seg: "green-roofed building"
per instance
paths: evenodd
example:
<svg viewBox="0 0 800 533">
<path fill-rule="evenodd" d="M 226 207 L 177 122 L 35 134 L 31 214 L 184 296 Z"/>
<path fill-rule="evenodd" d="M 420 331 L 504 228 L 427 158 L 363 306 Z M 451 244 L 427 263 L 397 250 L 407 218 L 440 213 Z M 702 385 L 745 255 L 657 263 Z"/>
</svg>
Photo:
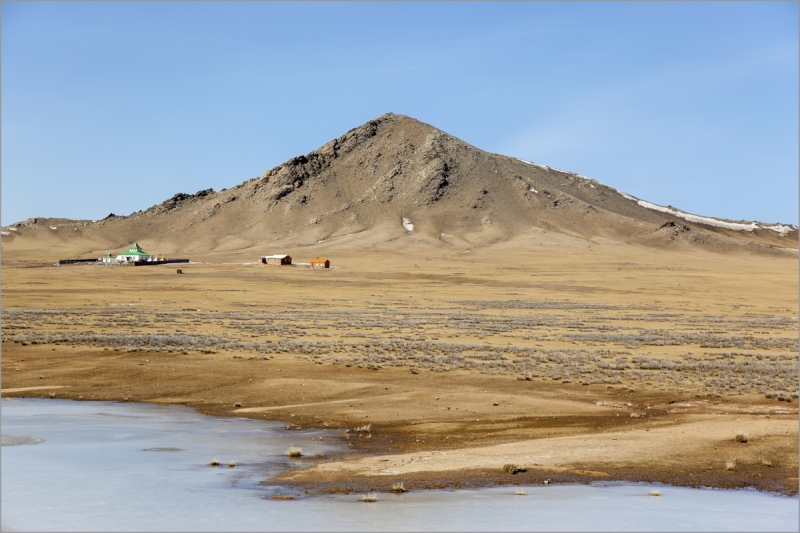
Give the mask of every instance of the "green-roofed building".
<svg viewBox="0 0 800 533">
<path fill-rule="evenodd" d="M 143 261 L 150 260 L 152 256 L 144 251 L 137 243 L 133 243 L 128 250 L 117 255 L 116 262 L 126 262 Z"/>
</svg>

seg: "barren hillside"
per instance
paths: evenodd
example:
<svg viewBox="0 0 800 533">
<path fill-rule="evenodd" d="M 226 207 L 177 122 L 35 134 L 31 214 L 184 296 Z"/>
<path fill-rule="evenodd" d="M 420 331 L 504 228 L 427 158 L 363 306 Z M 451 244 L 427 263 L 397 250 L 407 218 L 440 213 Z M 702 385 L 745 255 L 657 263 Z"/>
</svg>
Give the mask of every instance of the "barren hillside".
<svg viewBox="0 0 800 533">
<path fill-rule="evenodd" d="M 386 114 L 350 131 L 307 155 L 296 157 L 240 185 L 217 192 L 207 188 L 194 194 L 179 193 L 159 204 L 127 216 L 111 216 L 99 221 L 34 218 L 2 229 L 3 258 L 93 257 L 120 250 L 135 240 L 152 252 L 199 257 L 246 257 L 309 246 L 325 249 L 343 242 L 362 247 L 419 244 L 459 253 L 468 248 L 508 241 L 535 232 L 551 232 L 579 239 L 681 249 L 696 247 L 719 252 L 795 253 L 799 234 L 796 226 L 716 219 L 692 215 L 639 200 L 589 178 L 506 156 L 485 152 L 431 126 L 402 115 Z"/>
</svg>

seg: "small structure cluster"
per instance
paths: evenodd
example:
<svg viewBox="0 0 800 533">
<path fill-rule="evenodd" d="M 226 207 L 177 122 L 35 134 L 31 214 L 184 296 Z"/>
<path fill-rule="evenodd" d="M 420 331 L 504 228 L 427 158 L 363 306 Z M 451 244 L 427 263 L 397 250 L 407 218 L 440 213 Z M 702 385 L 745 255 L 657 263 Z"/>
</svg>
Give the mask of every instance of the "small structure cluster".
<svg viewBox="0 0 800 533">
<path fill-rule="evenodd" d="M 262 264 L 273 265 L 292 265 L 292 260 L 291 256 L 284 254 L 279 254 L 275 255 L 270 255 L 260 256 L 259 259 Z M 330 261 L 326 258 L 311 258 L 309 265 L 312 268 L 330 268 Z"/>
<path fill-rule="evenodd" d="M 107 254 L 105 257 L 98 259 L 102 262 L 116 262 L 120 263 L 142 261 L 151 261 L 158 260 L 158 257 L 145 252 L 135 241 L 127 251 L 121 252 L 112 261 L 112 254 Z M 164 260 L 163 256 L 160 260 Z"/>
<path fill-rule="evenodd" d="M 133 264 L 134 266 L 151 265 L 174 263 L 190 263 L 189 259 L 168 259 L 164 256 L 159 256 L 145 252 L 135 241 L 126 251 L 121 252 L 115 256 L 109 253 L 95 261 L 106 264 Z"/>
</svg>

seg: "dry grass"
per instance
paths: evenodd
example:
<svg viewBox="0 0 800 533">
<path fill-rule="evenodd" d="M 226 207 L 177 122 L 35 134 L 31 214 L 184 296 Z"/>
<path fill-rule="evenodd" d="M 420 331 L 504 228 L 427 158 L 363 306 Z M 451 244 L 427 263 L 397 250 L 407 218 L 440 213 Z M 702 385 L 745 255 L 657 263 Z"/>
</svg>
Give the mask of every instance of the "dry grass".
<svg viewBox="0 0 800 533">
<path fill-rule="evenodd" d="M 661 496 L 660 495 L 660 491 L 655 489 L 650 492 L 650 494 L 655 497 Z"/>
<path fill-rule="evenodd" d="M 397 483 L 394 483 L 389 491 L 389 492 L 396 493 L 403 493 L 409 491 L 403 486 L 405 485 L 401 482 Z"/>
<path fill-rule="evenodd" d="M 515 495 L 522 496 L 528 495 L 529 493 L 519 489 L 517 490 L 515 490 Z"/>
<path fill-rule="evenodd" d="M 296 496 L 286 495 L 274 495 L 270 497 L 272 498 L 270 499 L 283 501 L 288 500 L 296 500 Z"/>
<path fill-rule="evenodd" d="M 236 465 L 236 461 L 232 460 L 228 462 L 228 467 L 230 468 L 234 468 Z"/>
<path fill-rule="evenodd" d="M 771 399 L 792 402 L 798 398 L 796 319 L 767 313 L 747 317 L 666 315 L 670 308 L 654 305 L 507 299 L 503 300 L 448 300 L 440 310 L 411 309 L 401 315 L 392 310 L 293 310 L 289 322 L 283 312 L 226 310 L 197 311 L 138 309 L 77 309 L 70 307 L 3 309 L 3 341 L 22 345 L 59 344 L 117 350 L 215 354 L 221 351 L 235 352 L 234 358 L 243 359 L 242 352 L 255 354 L 245 359 L 262 361 L 284 352 L 320 364 L 342 365 L 377 370 L 393 367 L 409 367 L 413 373 L 424 371 L 445 372 L 464 370 L 488 374 L 515 375 L 522 380 L 551 379 L 564 383 L 632 385 L 637 382 L 693 388 L 711 395 L 739 395 L 756 391 Z M 649 345 L 663 353 L 657 356 L 634 355 L 630 350 Z M 705 349 L 698 357 L 691 352 L 675 355 L 674 348 Z M 393 331 L 391 339 L 371 332 L 375 327 Z M 513 339 L 508 345 L 498 346 L 499 336 Z M 550 348 L 532 342 L 556 343 Z M 492 311 L 498 309 L 507 311 L 498 317 Z M 571 318 L 563 318 L 561 311 L 571 312 Z M 185 333 L 188 328 L 203 333 Z M 638 324 L 650 323 L 644 330 Z M 626 349 L 608 349 L 615 345 Z"/>
<path fill-rule="evenodd" d="M 503 466 L 502 470 L 507 473 L 514 475 L 520 472 L 526 472 L 526 469 L 516 464 L 512 463 L 508 463 Z"/>
<path fill-rule="evenodd" d="M 219 457 L 215 457 L 209 462 L 210 466 L 217 466 L 220 464 L 220 460 Z"/>
<path fill-rule="evenodd" d="M 764 466 L 768 467 L 772 467 L 773 465 L 772 461 L 766 458 L 762 458 L 761 461 L 761 465 Z"/>
<path fill-rule="evenodd" d="M 737 464 L 735 459 L 730 459 L 726 461 L 725 470 L 727 471 L 731 471 L 735 469 L 736 465 Z"/>
<path fill-rule="evenodd" d="M 289 457 L 300 457 L 303 455 L 302 452 L 302 448 L 293 446 L 287 449 L 285 453 Z"/>
<path fill-rule="evenodd" d="M 746 433 L 742 432 L 738 432 L 735 436 L 735 442 L 740 443 L 747 443 L 748 441 L 748 436 Z"/>
<path fill-rule="evenodd" d="M 379 501 L 378 497 L 376 493 L 370 493 L 363 495 L 359 500 L 363 502 L 367 502 L 371 503 Z"/>
</svg>

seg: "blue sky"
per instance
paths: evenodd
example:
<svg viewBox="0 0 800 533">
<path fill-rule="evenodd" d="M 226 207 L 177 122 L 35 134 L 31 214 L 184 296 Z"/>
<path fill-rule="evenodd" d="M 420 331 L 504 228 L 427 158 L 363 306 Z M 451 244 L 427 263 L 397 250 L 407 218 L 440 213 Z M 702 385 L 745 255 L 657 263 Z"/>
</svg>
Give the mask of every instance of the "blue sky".
<svg viewBox="0 0 800 533">
<path fill-rule="evenodd" d="M 798 4 L 794 2 L 444 3 L 112 2 L 2 2 L 2 225 L 37 216 L 99 219 L 111 212 L 126 215 L 162 201 L 176 193 L 231 187 L 295 156 L 306 153 L 385 111 L 405 114 L 433 125 L 480 148 L 579 173 L 649 201 L 704 215 L 769 222 L 798 223 Z"/>
</svg>

